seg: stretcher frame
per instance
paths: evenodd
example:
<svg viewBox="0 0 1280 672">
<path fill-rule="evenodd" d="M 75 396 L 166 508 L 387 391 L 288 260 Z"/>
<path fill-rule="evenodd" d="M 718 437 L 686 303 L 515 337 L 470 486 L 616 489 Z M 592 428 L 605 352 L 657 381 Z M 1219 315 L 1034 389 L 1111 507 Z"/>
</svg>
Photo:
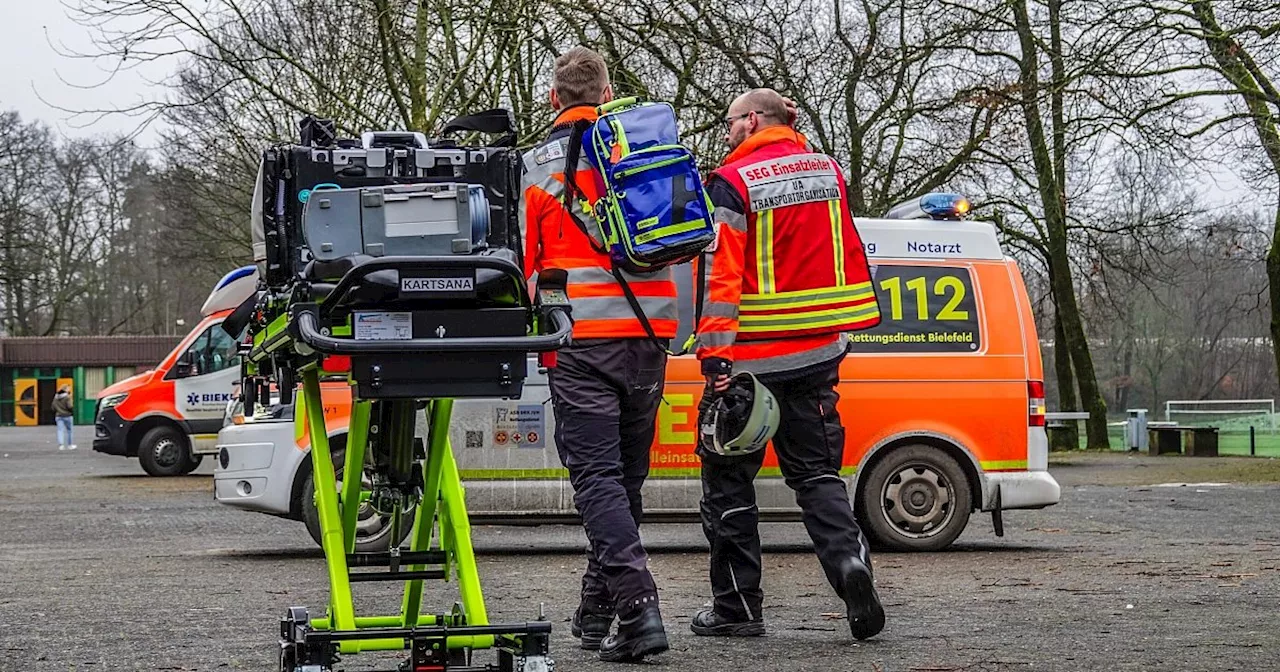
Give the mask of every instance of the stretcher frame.
<svg viewBox="0 0 1280 672">
<path fill-rule="evenodd" d="M 412 358 L 414 354 L 464 351 L 551 351 L 569 343 L 572 326 L 562 285 L 564 272 L 552 273 L 546 290 L 539 289 L 539 306 L 524 305 L 536 316 L 532 323 L 554 333 L 520 337 L 412 339 L 408 341 L 356 341 L 344 330 L 324 327 L 327 302 L 295 304 L 255 335 L 246 357 L 246 376 L 253 376 L 267 360 L 279 379 L 301 378 L 302 411 L 297 418 L 309 430 L 316 504 L 330 595 L 323 617 L 311 617 L 304 607 L 292 607 L 281 621 L 280 672 L 330 672 L 344 655 L 375 651 L 410 651 L 410 658 L 396 672 L 484 671 L 489 672 L 550 672 L 555 666 L 549 655 L 550 625 L 540 607 L 537 620 L 507 624 L 490 624 L 472 542 L 464 489 L 449 438 L 453 398 L 362 398 L 352 370 L 352 355 L 374 352 Z M 373 417 L 382 419 L 378 428 L 389 463 L 407 467 L 421 493 L 407 549 L 400 549 L 402 513 L 398 506 L 390 513 L 392 548 L 386 552 L 356 552 L 356 530 L 360 505 L 374 495 L 361 484 L 369 452 Z M 339 487 L 323 409 L 320 377 L 344 374 L 352 381 L 353 404 L 344 457 L 344 479 Z M 354 584 L 376 581 L 404 581 L 399 613 L 358 615 L 353 596 Z M 347 276 L 394 267 L 456 267 L 467 262 L 448 258 L 382 258 L 350 271 Z M 458 598 L 449 612 L 424 612 L 424 581 L 457 582 Z M 429 421 L 427 438 L 419 452 L 415 432 L 418 407 L 424 402 Z M 518 267 L 489 260 L 474 260 L 477 267 L 502 271 L 523 285 Z M 472 665 L 472 652 L 495 648 L 498 664 Z M 352 571 L 372 567 L 381 571 Z"/>
</svg>

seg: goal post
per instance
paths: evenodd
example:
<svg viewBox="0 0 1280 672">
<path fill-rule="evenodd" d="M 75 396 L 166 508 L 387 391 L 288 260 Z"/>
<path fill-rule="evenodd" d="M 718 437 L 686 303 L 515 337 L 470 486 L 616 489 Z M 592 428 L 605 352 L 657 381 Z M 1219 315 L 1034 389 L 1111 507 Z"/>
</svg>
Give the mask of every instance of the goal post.
<svg viewBox="0 0 1280 672">
<path fill-rule="evenodd" d="M 1277 426 L 1274 399 L 1232 399 L 1230 400 L 1168 400 L 1165 405 L 1165 421 L 1187 426 L 1214 426 L 1225 432 L 1248 432 L 1250 427 L 1260 432 L 1276 433 Z"/>
</svg>

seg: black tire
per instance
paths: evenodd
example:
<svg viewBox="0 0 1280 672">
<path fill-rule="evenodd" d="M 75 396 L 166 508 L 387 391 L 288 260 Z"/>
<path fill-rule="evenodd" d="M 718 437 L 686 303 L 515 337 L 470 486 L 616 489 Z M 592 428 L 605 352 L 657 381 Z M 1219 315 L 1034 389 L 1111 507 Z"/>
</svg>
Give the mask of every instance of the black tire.
<svg viewBox="0 0 1280 672">
<path fill-rule="evenodd" d="M 138 459 L 143 469 L 151 476 L 178 476 L 188 473 L 196 467 L 191 464 L 191 453 L 187 437 L 175 427 L 163 425 L 151 429 L 144 435 L 138 449 Z"/>
<path fill-rule="evenodd" d="M 188 449 L 186 463 L 182 472 L 182 474 L 189 474 L 199 467 L 205 455 L 193 454 Z"/>
<path fill-rule="evenodd" d="M 879 547 L 902 551 L 936 551 L 948 547 L 965 529 L 972 507 L 971 487 L 964 471 L 954 458 L 941 449 L 926 445 L 914 444 L 892 449 L 872 467 L 860 489 L 857 505 L 860 519 L 866 523 L 868 537 Z"/>
<path fill-rule="evenodd" d="M 385 552 L 391 547 L 390 518 L 380 516 L 370 509 L 367 504 L 362 504 L 357 530 L 356 552 Z M 312 473 L 308 473 L 300 493 L 301 500 L 300 504 L 301 516 L 308 532 L 317 546 L 322 546 L 320 521 L 314 499 L 315 487 Z M 398 546 L 411 532 L 417 507 L 401 516 L 401 537 L 394 542 Z M 332 454 L 337 480 L 342 482 L 344 467 L 344 450 L 334 449 Z"/>
</svg>

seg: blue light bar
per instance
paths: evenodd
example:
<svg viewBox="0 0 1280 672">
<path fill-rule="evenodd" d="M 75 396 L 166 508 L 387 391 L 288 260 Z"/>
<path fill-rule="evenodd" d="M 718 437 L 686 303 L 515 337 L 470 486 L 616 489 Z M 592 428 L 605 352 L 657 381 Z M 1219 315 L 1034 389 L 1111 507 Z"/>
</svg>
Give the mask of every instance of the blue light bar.
<svg viewBox="0 0 1280 672">
<path fill-rule="evenodd" d="M 960 219 L 970 211 L 969 201 L 964 197 L 958 194 L 942 193 L 931 193 L 921 197 L 920 202 L 920 208 L 925 214 L 934 219 Z"/>
<path fill-rule="evenodd" d="M 215 284 L 214 292 L 241 278 L 246 277 L 254 273 L 257 267 L 251 265 L 238 268 L 225 275 L 219 282 Z"/>
<path fill-rule="evenodd" d="M 885 216 L 889 219 L 917 219 L 956 220 L 963 219 L 971 209 L 971 205 L 967 198 L 959 194 L 952 193 L 934 192 L 922 196 L 917 199 L 911 199 L 893 206 Z"/>
</svg>

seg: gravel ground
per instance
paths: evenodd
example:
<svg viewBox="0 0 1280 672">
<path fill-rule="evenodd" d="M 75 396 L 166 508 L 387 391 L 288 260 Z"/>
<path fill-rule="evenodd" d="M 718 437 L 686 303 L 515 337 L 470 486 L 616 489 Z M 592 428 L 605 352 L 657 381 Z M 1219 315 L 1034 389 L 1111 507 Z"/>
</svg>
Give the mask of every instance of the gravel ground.
<svg viewBox="0 0 1280 672">
<path fill-rule="evenodd" d="M 705 545 L 696 526 L 648 526 L 645 531 L 673 649 L 649 666 L 670 670 L 897 670 L 939 672 L 966 670 L 1260 670 L 1280 667 L 1280 534 L 1274 526 L 1280 506 L 1280 460 L 1152 458 L 1115 454 L 1072 454 L 1055 458 L 1052 471 L 1064 485 L 1063 503 L 1042 511 L 1007 513 L 1005 538 L 994 537 L 988 516 L 976 516 L 952 550 L 936 554 L 876 554 L 877 583 L 889 617 L 885 631 L 871 642 L 853 642 L 798 523 L 764 526 L 767 638 L 731 641 L 698 639 L 687 630 L 690 616 L 708 600 Z M 278 619 L 291 604 L 318 608 L 327 601 L 322 558 L 300 523 L 220 507 L 211 499 L 210 463 L 188 478 L 147 478 L 135 461 L 95 454 L 84 445 L 74 453 L 58 453 L 50 429 L 0 429 L 0 671 L 70 670 L 275 671 Z M 560 672 L 610 668 L 576 646 L 566 623 L 576 603 L 583 537 L 579 528 L 518 529 L 481 527 L 473 530 L 492 621 L 532 619 L 542 601 L 554 625 L 553 652 Z M 391 586 L 357 585 L 358 605 L 386 612 L 399 606 Z M 427 592 L 431 609 L 446 610 L 454 599 L 440 585 Z M 367 654 L 348 659 L 349 670 L 365 669 L 381 660 Z"/>
</svg>

